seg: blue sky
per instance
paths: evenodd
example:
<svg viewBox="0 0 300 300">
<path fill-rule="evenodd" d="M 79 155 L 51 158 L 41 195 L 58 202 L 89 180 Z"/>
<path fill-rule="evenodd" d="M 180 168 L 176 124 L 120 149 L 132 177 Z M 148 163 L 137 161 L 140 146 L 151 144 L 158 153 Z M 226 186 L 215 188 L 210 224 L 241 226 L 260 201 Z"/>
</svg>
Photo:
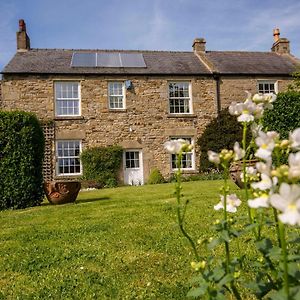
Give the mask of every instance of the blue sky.
<svg viewBox="0 0 300 300">
<path fill-rule="evenodd" d="M 281 31 L 281 37 L 287 37 L 291 42 L 291 51 L 295 56 L 300 57 L 300 0 L 294 0 L 169 0 L 0 0 L 0 71 L 16 51 L 15 33 L 18 29 L 18 19 L 24 18 L 31 41 L 32 48 L 67 48 L 110 49 L 135 49 L 191 51 L 193 38 L 204 37 L 207 42 L 207 50 L 230 50 L 269 51 L 273 42 L 272 29 L 278 27 Z"/>
</svg>

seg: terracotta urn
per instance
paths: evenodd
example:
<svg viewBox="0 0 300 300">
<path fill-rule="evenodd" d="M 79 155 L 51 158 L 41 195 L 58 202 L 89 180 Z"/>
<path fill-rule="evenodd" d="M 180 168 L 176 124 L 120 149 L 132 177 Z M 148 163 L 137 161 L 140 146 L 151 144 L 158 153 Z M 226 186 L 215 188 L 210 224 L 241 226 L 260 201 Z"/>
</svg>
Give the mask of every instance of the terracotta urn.
<svg viewBox="0 0 300 300">
<path fill-rule="evenodd" d="M 51 204 L 62 204 L 75 202 L 76 199 L 81 187 L 81 183 L 76 181 L 46 181 L 48 182 L 44 182 L 44 189 L 46 196 L 48 200 Z"/>
<path fill-rule="evenodd" d="M 242 161 L 238 161 L 232 163 L 229 170 L 230 172 L 230 176 L 234 183 L 240 188 L 244 188 L 244 184 L 242 181 L 241 176 L 243 169 L 243 163 Z M 246 167 L 255 166 L 258 161 L 255 159 L 251 160 L 246 160 Z"/>
</svg>

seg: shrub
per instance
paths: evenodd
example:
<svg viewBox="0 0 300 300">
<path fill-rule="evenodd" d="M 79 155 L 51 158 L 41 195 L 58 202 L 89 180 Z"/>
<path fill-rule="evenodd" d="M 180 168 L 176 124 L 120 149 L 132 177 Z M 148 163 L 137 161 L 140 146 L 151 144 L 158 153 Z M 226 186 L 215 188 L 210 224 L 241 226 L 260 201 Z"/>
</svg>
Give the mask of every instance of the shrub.
<svg viewBox="0 0 300 300">
<path fill-rule="evenodd" d="M 43 199 L 43 178 L 42 174 L 44 150 L 44 138 L 42 129 L 38 120 L 33 114 L 24 112 L 0 112 L 0 209 L 15 208 L 23 208 L 40 204 Z"/>
<path fill-rule="evenodd" d="M 235 116 L 231 116 L 227 108 L 221 111 L 219 117 L 214 118 L 207 126 L 201 137 L 199 138 L 197 142 L 200 147 L 200 172 L 206 172 L 216 167 L 215 165 L 209 162 L 208 159 L 207 151 L 210 150 L 217 152 L 219 152 L 223 149 L 232 149 L 235 142 L 242 139 L 242 128 L 240 124 L 237 120 Z M 251 140 L 251 136 L 249 132 L 247 139 L 249 141 Z"/>
<path fill-rule="evenodd" d="M 161 173 L 157 168 L 153 168 L 155 169 L 152 169 L 149 175 L 148 182 L 146 183 L 151 184 L 158 184 L 163 183 L 165 182 L 164 178 Z"/>
<path fill-rule="evenodd" d="M 292 131 L 300 126 L 300 92 L 293 90 L 288 91 L 277 94 L 277 99 L 274 103 L 274 108 L 271 110 L 267 110 L 264 115 L 263 120 L 263 126 L 268 130 L 274 130 L 280 133 L 281 138 L 288 138 L 290 130 Z"/>
<path fill-rule="evenodd" d="M 121 166 L 123 149 L 118 146 L 111 146 L 107 147 L 96 147 L 84 150 L 81 155 L 81 158 L 83 166 L 83 179 L 89 181 L 95 181 L 95 187 L 112 187 L 117 186 L 118 182 L 118 172 Z"/>
</svg>

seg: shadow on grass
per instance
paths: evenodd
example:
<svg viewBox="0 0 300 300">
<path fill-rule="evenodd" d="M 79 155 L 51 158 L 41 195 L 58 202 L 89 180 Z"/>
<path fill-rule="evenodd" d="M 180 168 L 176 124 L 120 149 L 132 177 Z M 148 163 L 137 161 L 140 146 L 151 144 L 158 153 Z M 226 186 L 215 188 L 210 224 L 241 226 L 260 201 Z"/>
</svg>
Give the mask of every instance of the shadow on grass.
<svg viewBox="0 0 300 300">
<path fill-rule="evenodd" d="M 73 203 L 68 203 L 57 205 L 55 206 L 66 205 L 76 204 L 85 203 L 95 202 L 97 201 L 110 200 L 110 197 L 100 197 L 96 198 L 89 198 L 91 199 L 87 198 L 81 199 L 78 200 L 78 199 Z M 41 206 L 54 206 L 54 204 L 49 203 L 48 200 L 43 200 L 48 202 L 45 202 L 41 203 Z"/>
<path fill-rule="evenodd" d="M 110 200 L 110 197 L 100 197 L 96 198 L 91 198 L 77 199 L 75 202 L 75 204 L 84 203 L 93 202 L 106 200 Z"/>
</svg>

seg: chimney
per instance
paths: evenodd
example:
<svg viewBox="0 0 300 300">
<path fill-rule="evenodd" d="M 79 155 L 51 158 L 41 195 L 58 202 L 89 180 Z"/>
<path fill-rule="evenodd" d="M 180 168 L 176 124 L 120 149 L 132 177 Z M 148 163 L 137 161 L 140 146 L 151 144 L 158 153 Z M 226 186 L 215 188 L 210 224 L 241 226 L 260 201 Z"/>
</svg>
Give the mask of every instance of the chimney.
<svg viewBox="0 0 300 300">
<path fill-rule="evenodd" d="M 284 38 L 280 38 L 280 30 L 277 28 L 273 30 L 274 42 L 272 46 L 271 51 L 280 54 L 290 54 L 290 43 L 288 39 Z"/>
<path fill-rule="evenodd" d="M 19 30 L 16 34 L 17 38 L 17 51 L 20 52 L 30 50 L 30 40 L 26 32 L 26 25 L 24 20 L 20 18 L 19 23 Z"/>
<path fill-rule="evenodd" d="M 194 38 L 193 45 L 193 51 L 196 53 L 205 53 L 206 49 L 206 42 L 204 38 L 196 38 L 195 40 Z"/>
</svg>

